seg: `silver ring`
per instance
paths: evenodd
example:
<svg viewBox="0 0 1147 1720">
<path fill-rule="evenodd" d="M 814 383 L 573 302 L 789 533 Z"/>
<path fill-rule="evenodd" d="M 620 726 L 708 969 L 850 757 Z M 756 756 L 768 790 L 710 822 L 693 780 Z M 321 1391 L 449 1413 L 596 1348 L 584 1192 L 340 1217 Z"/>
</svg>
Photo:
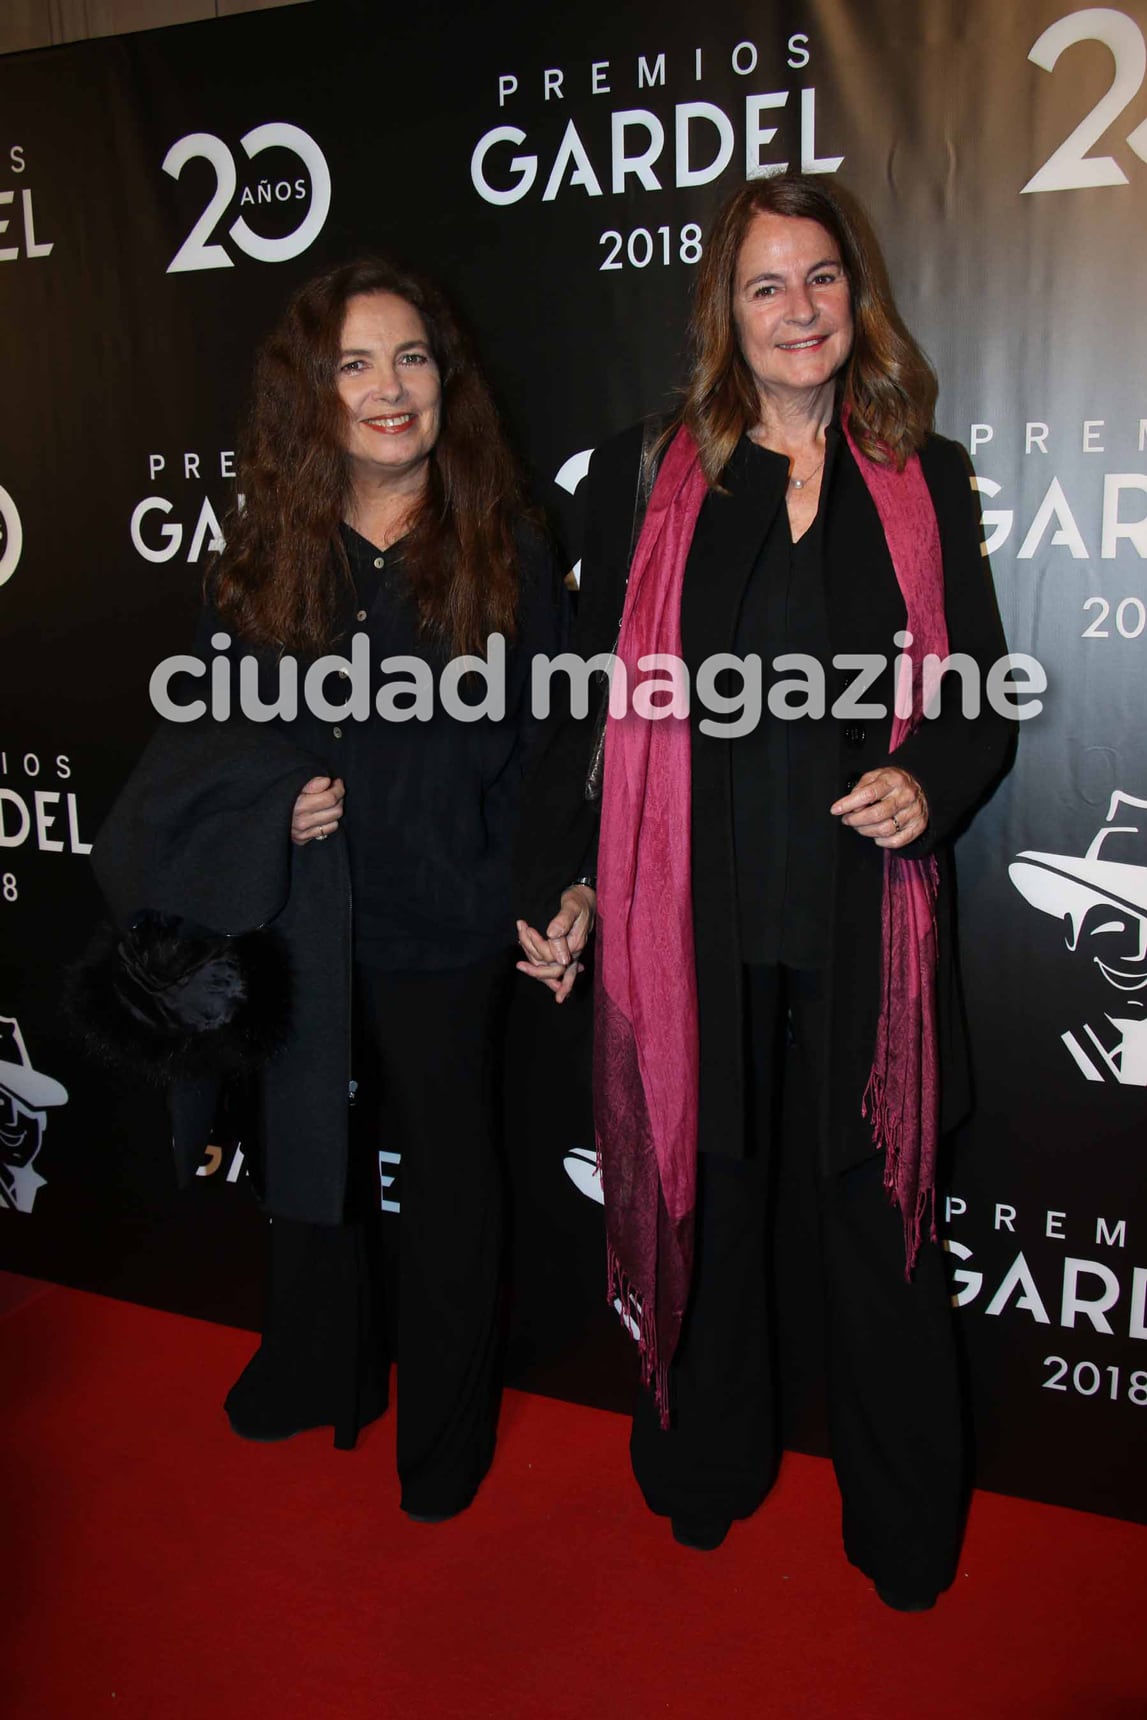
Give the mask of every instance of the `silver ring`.
<svg viewBox="0 0 1147 1720">
<path fill-rule="evenodd" d="M 892 815 L 892 821 L 897 832 L 899 832 L 901 828 L 897 813 L 894 811 Z"/>
<path fill-rule="evenodd" d="M 321 841 L 326 839 L 326 832 L 319 830 L 315 835 L 314 840 Z"/>
</svg>

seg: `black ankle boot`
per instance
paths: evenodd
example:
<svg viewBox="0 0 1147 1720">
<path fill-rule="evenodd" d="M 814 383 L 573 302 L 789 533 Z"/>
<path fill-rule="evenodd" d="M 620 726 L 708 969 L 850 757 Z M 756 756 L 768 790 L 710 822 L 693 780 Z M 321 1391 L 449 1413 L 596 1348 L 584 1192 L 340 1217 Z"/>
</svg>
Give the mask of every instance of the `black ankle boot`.
<svg viewBox="0 0 1147 1720">
<path fill-rule="evenodd" d="M 673 1517 L 671 1521 L 672 1536 L 677 1543 L 693 1550 L 708 1551 L 716 1550 L 724 1541 L 731 1527 L 731 1520 L 705 1520 Z"/>
</svg>

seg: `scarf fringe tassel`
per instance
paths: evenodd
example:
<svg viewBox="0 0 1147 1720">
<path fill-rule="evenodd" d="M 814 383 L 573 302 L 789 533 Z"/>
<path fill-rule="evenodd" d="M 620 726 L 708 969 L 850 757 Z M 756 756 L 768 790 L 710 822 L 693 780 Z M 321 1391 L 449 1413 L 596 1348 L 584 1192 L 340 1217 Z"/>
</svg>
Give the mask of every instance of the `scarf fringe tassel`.
<svg viewBox="0 0 1147 1720">
<path fill-rule="evenodd" d="M 934 1186 L 917 1189 L 914 1201 L 899 1189 L 900 1160 L 899 1145 L 899 1122 L 891 1115 L 883 1076 L 873 1069 L 862 1101 L 862 1116 L 871 1121 L 873 1145 L 884 1152 L 883 1184 L 891 1204 L 899 1209 L 903 1223 L 905 1248 L 905 1280 L 910 1282 L 918 1259 L 925 1214 L 929 1211 L 929 1240 L 938 1242 Z"/>
<path fill-rule="evenodd" d="M 620 1263 L 612 1246 L 607 1243 L 607 1299 L 618 1315 L 629 1336 L 635 1338 L 639 1351 L 642 1386 L 653 1389 L 662 1428 L 669 1429 L 668 1364 L 660 1358 L 655 1321 L 645 1319 L 643 1298 L 634 1290 L 630 1277 Z"/>
</svg>

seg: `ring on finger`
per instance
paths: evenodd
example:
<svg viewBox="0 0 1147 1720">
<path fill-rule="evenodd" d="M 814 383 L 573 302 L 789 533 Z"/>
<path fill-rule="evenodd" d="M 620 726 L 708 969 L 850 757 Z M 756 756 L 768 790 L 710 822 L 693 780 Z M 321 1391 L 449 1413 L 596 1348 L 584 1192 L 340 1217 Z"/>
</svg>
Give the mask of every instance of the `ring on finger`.
<svg viewBox="0 0 1147 1720">
<path fill-rule="evenodd" d="M 901 826 L 898 814 L 894 811 L 892 814 L 892 820 L 895 830 L 899 833 Z"/>
</svg>

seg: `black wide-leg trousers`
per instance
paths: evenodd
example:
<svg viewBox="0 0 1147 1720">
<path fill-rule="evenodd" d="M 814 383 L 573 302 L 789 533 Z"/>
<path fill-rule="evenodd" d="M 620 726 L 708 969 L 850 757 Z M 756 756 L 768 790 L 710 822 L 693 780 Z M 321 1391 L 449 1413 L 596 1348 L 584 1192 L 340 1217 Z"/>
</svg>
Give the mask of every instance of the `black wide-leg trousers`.
<svg viewBox="0 0 1147 1720">
<path fill-rule="evenodd" d="M 846 1556 L 883 1587 L 920 1597 L 940 1592 L 955 1576 L 965 1502 L 965 1408 L 951 1306 L 940 1248 L 925 1238 L 913 1278 L 906 1281 L 902 1220 L 883 1189 L 883 1160 L 876 1156 L 844 1171 L 826 1171 L 818 1162 L 816 1121 L 824 1010 L 816 977 L 774 968 L 746 968 L 747 1032 L 752 1057 L 757 1118 L 746 1159 L 702 1155 L 699 1165 L 695 1266 L 690 1305 L 670 1376 L 671 1428 L 663 1431 L 651 1395 L 642 1392 L 633 1423 L 631 1453 L 635 1475 L 652 1511 L 705 1527 L 751 1514 L 770 1488 L 781 1456 L 775 1362 L 778 1302 L 798 1293 L 823 1349 L 831 1452 L 842 1498 Z M 778 1107 L 775 1074 L 780 1068 L 788 1089 Z"/>
<path fill-rule="evenodd" d="M 358 1429 L 386 1406 L 388 1330 L 394 1335 L 398 1373 L 397 1459 L 404 1509 L 419 1515 L 446 1515 L 468 1504 L 492 1460 L 499 1394 L 503 1180 L 495 1117 L 504 1006 L 512 966 L 501 956 L 463 969 L 401 973 L 366 967 L 357 970 L 360 1040 L 368 1060 L 357 1101 L 369 1105 L 370 1127 L 363 1129 L 347 1223 L 335 1227 L 273 1219 L 267 1305 L 262 1347 L 228 1398 L 227 1408 L 237 1426 L 334 1424 L 337 1444 L 351 1445 Z M 382 1224 L 373 1158 L 379 1148 L 400 1155 L 397 1274 L 397 1310 L 383 1307 Z"/>
</svg>

